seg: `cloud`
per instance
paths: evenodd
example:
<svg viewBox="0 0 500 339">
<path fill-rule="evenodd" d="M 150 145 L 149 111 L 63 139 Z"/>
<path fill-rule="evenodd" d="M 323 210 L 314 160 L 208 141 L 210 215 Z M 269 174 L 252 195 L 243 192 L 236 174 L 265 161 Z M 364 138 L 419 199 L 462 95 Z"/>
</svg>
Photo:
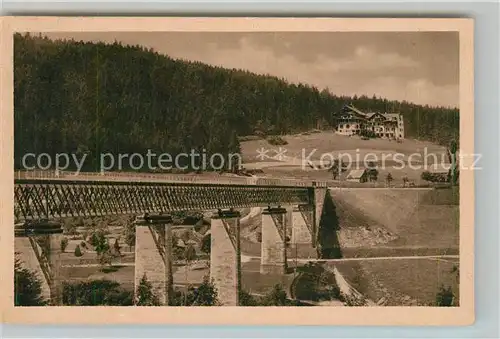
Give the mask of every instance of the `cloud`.
<svg viewBox="0 0 500 339">
<path fill-rule="evenodd" d="M 194 51 L 182 51 L 168 53 L 174 57 L 199 61 L 218 66 L 229 68 L 245 69 L 258 74 L 270 74 L 295 83 L 304 82 L 321 89 L 328 88 L 335 95 L 375 95 L 392 100 L 404 100 L 420 104 L 427 104 L 435 106 L 458 106 L 458 85 L 435 85 L 430 80 L 423 78 L 413 78 L 399 75 L 411 73 L 418 76 L 420 63 L 409 56 L 402 56 L 394 52 L 386 53 L 381 53 L 367 47 L 359 46 L 350 57 L 333 58 L 321 53 L 312 63 L 300 60 L 289 54 L 276 55 L 271 48 L 257 45 L 251 39 L 241 38 L 239 46 L 221 50 L 217 44 L 212 43 L 201 53 Z"/>
<path fill-rule="evenodd" d="M 326 70 L 333 72 L 354 71 L 360 72 L 371 71 L 385 72 L 403 68 L 414 68 L 419 66 L 418 62 L 409 57 L 403 57 L 396 53 L 377 53 L 372 49 L 362 46 L 358 46 L 351 57 L 338 59 L 322 55 L 318 57 L 317 61 L 322 67 L 326 66 Z"/>
<path fill-rule="evenodd" d="M 404 100 L 420 104 L 458 107 L 458 36 L 438 32 L 384 33 L 271 33 L 190 33 L 156 32 L 146 33 L 86 32 L 84 33 L 70 33 L 46 34 L 55 37 L 74 37 L 89 41 L 104 41 L 111 42 L 115 40 L 131 44 L 139 44 L 175 58 L 193 60 L 221 67 L 243 69 L 259 74 L 270 74 L 287 80 L 294 83 L 306 83 L 321 89 L 328 87 L 332 93 L 339 95 L 375 95 L 393 100 Z"/>
</svg>

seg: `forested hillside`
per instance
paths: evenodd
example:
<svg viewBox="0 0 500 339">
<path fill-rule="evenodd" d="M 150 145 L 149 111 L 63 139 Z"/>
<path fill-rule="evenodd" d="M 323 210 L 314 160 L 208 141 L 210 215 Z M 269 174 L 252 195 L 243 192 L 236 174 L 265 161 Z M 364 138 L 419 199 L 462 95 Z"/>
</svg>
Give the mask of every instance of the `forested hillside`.
<svg viewBox="0 0 500 339">
<path fill-rule="evenodd" d="M 349 101 L 362 110 L 373 111 L 402 112 L 405 117 L 407 138 L 417 138 L 445 143 L 458 134 L 459 118 L 458 110 L 427 107 L 367 97 L 340 97 L 304 84 L 291 84 L 275 77 L 257 75 L 241 70 L 230 70 L 194 62 L 179 61 L 138 46 L 123 46 L 117 43 L 111 45 L 68 41 L 52 41 L 46 38 L 16 34 L 14 51 L 15 148 L 16 168 L 21 166 L 20 158 L 26 153 L 89 152 L 88 165 L 102 152 L 121 153 L 146 153 L 148 148 L 157 153 L 167 152 L 171 154 L 205 147 L 208 154 L 215 152 L 227 153 L 239 151 L 238 136 L 254 134 L 257 129 L 268 134 L 284 134 L 316 128 L 332 129 L 333 117 Z"/>
</svg>

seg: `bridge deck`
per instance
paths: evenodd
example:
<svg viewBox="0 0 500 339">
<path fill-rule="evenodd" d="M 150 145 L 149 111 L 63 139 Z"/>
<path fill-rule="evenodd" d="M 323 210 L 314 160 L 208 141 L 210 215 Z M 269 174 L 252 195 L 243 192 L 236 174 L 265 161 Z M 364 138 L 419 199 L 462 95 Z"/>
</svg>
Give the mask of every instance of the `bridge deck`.
<svg viewBox="0 0 500 339">
<path fill-rule="evenodd" d="M 114 172 L 94 172 L 42 171 L 15 171 L 15 180 L 33 179 L 40 180 L 46 179 L 55 180 L 88 181 L 102 181 L 106 182 L 115 181 L 145 182 L 152 183 L 183 183 L 221 185 L 247 185 L 270 186 L 319 187 L 325 187 L 330 186 L 328 181 L 318 181 L 294 179 L 274 178 L 259 177 L 255 176 L 251 177 L 222 175 L 199 175 L 179 174 L 157 173 Z"/>
<path fill-rule="evenodd" d="M 125 214 L 135 214 L 192 210 L 207 210 L 231 208 L 258 207 L 293 204 L 313 204 L 312 186 L 306 186 L 302 181 L 260 180 L 262 178 L 229 178 L 229 181 L 217 182 L 203 181 L 206 178 L 186 180 L 176 176 L 143 175 L 139 176 L 125 175 L 114 176 L 95 174 L 70 175 L 64 173 L 58 177 L 46 178 L 38 178 L 31 176 L 16 176 L 14 189 L 16 221 L 63 217 L 94 216 Z"/>
</svg>

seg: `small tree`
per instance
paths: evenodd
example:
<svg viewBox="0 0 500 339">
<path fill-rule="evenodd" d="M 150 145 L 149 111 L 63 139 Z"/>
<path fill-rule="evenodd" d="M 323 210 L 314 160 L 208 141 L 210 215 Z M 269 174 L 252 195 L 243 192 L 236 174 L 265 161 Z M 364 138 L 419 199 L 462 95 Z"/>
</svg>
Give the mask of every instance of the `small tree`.
<svg viewBox="0 0 500 339">
<path fill-rule="evenodd" d="M 330 172 L 332 172 L 333 178 L 334 180 L 338 179 L 338 178 L 340 174 L 345 172 L 348 168 L 341 159 L 334 159 L 332 164 L 329 169 Z"/>
<path fill-rule="evenodd" d="M 79 245 L 77 245 L 74 251 L 74 255 L 77 257 L 81 257 L 83 255 Z"/>
<path fill-rule="evenodd" d="M 95 236 L 94 240 L 93 238 L 94 243 L 93 245 L 98 255 L 99 255 L 109 250 L 110 247 L 108 242 L 106 238 L 102 232 L 97 232 L 99 233 L 94 233 L 93 237 Z"/>
<path fill-rule="evenodd" d="M 403 176 L 402 179 L 403 183 L 403 187 L 406 187 L 407 183 L 408 185 L 409 179 L 407 176 Z"/>
<path fill-rule="evenodd" d="M 390 187 L 392 180 L 393 182 L 393 178 L 391 174 L 392 173 L 388 173 L 386 176 L 386 181 L 388 186 Z"/>
<path fill-rule="evenodd" d="M 91 245 L 95 247 L 98 243 L 98 237 L 97 233 L 94 232 L 90 237 L 89 242 Z"/>
<path fill-rule="evenodd" d="M 209 278 L 208 276 L 204 276 L 202 284 L 196 289 L 191 289 L 185 305 L 198 306 L 215 306 L 219 305 L 218 292 L 213 282 Z"/>
<path fill-rule="evenodd" d="M 369 181 L 377 181 L 378 179 L 378 175 L 379 173 L 374 162 L 369 162 L 367 168 L 367 174 Z"/>
<path fill-rule="evenodd" d="M 160 306 L 160 302 L 158 297 L 154 294 L 151 283 L 148 280 L 146 274 L 144 274 L 140 281 L 138 288 L 137 286 L 135 305 L 138 306 Z"/>
<path fill-rule="evenodd" d="M 42 306 L 47 305 L 47 301 L 42 297 L 42 284 L 41 282 L 35 273 L 23 267 L 20 261 L 16 257 L 14 265 L 14 302 L 15 306 Z"/>
<path fill-rule="evenodd" d="M 99 263 L 103 266 L 107 265 L 111 266 L 112 262 L 112 261 L 115 256 L 111 251 L 111 249 L 108 241 L 103 232 L 98 232 L 94 234 L 95 238 L 93 239 L 95 243 L 94 247 L 96 252 Z"/>
<path fill-rule="evenodd" d="M 61 252 L 64 253 L 66 248 L 67 248 L 68 243 L 68 239 L 64 237 L 61 240 L 60 246 L 61 248 Z"/>
<path fill-rule="evenodd" d="M 446 307 L 453 306 L 454 296 L 450 286 L 449 285 L 446 289 L 442 284 L 436 296 L 436 305 L 442 307 Z"/>
</svg>

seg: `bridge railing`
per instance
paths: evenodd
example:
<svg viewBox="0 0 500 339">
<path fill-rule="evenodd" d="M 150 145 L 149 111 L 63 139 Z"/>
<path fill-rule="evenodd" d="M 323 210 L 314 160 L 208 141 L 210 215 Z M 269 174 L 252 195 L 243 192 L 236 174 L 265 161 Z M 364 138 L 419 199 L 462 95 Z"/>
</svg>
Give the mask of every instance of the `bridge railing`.
<svg viewBox="0 0 500 339">
<path fill-rule="evenodd" d="M 211 184 L 236 185 L 277 186 L 310 187 L 326 187 L 330 186 L 328 181 L 318 181 L 294 179 L 277 178 L 228 176 L 218 175 L 216 176 L 176 174 L 154 173 L 118 172 L 83 172 L 30 170 L 32 171 L 15 171 L 15 179 L 45 179 L 83 181 L 87 180 L 151 182 L 175 183 Z"/>
</svg>

